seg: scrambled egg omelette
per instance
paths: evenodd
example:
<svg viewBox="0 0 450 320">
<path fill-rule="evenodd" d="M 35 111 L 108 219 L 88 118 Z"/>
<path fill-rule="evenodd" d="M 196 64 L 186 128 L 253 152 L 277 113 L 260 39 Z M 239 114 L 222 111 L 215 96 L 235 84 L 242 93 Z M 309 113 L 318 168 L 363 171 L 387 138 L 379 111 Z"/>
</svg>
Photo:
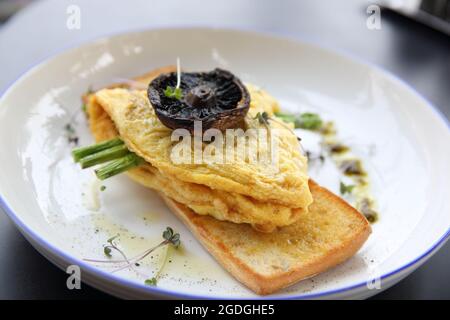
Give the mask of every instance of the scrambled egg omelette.
<svg viewBox="0 0 450 320">
<path fill-rule="evenodd" d="M 174 164 L 170 157 L 174 144 L 171 138 L 172 130 L 164 126 L 156 116 L 144 90 L 133 90 L 129 88 L 110 88 L 101 90 L 87 97 L 87 108 L 91 130 L 97 142 L 120 136 L 129 149 L 146 160 L 146 164 L 126 172 L 132 179 L 145 186 L 158 191 L 180 203 L 184 204 L 200 215 L 210 215 L 217 219 L 250 224 L 256 229 L 263 232 L 271 232 L 278 227 L 289 225 L 296 221 L 306 211 L 313 200 L 308 185 L 307 160 L 300 152 L 298 140 L 289 128 L 276 121 L 270 123 L 271 127 L 279 129 L 277 137 L 278 149 L 278 166 L 276 171 L 263 164 L 257 162 L 247 163 L 237 162 L 222 164 L 209 163 L 193 164 Z M 253 119 L 258 112 L 267 112 L 272 118 L 274 112 L 278 110 L 278 104 L 275 99 L 262 90 L 250 85 L 246 85 L 251 97 L 250 108 L 245 123 L 246 128 L 255 128 L 262 125 Z M 147 85 L 156 74 L 139 80 Z"/>
</svg>

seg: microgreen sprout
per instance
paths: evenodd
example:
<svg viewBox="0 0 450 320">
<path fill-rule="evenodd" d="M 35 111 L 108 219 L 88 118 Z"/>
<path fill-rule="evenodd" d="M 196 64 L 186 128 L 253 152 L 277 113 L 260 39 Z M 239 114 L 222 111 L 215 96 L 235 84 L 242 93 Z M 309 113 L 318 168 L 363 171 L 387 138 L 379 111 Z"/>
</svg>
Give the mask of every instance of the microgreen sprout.
<svg viewBox="0 0 450 320">
<path fill-rule="evenodd" d="M 126 258 L 124 253 L 118 248 L 114 241 L 116 239 L 119 237 L 119 234 L 116 235 L 112 237 L 107 240 L 108 245 L 104 245 L 104 254 L 109 257 L 113 256 L 111 254 L 112 250 L 115 250 L 119 252 L 122 256 Z"/>
<path fill-rule="evenodd" d="M 254 119 L 258 120 L 259 124 L 260 124 L 264 125 L 268 130 L 269 128 L 269 115 L 268 113 L 264 111 L 265 112 L 258 112 L 253 119 Z"/>
<path fill-rule="evenodd" d="M 267 112 L 259 112 L 255 115 L 254 119 L 257 119 L 260 124 L 267 126 L 269 125 L 268 120 L 269 122 L 269 116 Z"/>
<path fill-rule="evenodd" d="M 258 112 L 253 119 L 257 119 L 260 124 L 264 125 L 267 129 L 269 132 L 270 130 L 270 126 L 269 121 L 272 121 L 277 123 L 282 126 L 288 130 L 294 135 L 295 135 L 298 141 L 301 141 L 301 138 L 297 136 L 296 135 L 291 128 L 281 121 L 280 121 L 273 117 L 269 116 L 269 114 L 268 113 L 264 111 L 265 112 Z"/>
<path fill-rule="evenodd" d="M 181 86 L 181 75 L 180 64 L 180 60 L 181 59 L 177 58 L 177 83 L 175 88 L 171 86 L 167 86 L 165 90 L 164 91 L 164 95 L 169 98 L 175 98 L 173 99 L 181 100 L 183 96 L 182 90 L 180 86 Z"/>
<path fill-rule="evenodd" d="M 119 234 L 116 235 L 108 239 L 107 242 L 108 243 L 112 245 L 114 245 L 114 240 L 118 238 L 119 236 Z"/>
<path fill-rule="evenodd" d="M 104 249 L 104 253 L 107 257 L 111 257 L 111 249 L 107 246 L 105 246 Z"/>
<path fill-rule="evenodd" d="M 168 227 L 167 228 L 163 233 L 163 238 L 171 244 L 176 248 L 178 248 L 180 245 L 181 244 L 180 239 L 180 235 L 177 233 L 174 234 L 174 232 L 172 228 Z"/>
<path fill-rule="evenodd" d="M 181 58 L 177 57 L 177 82 L 176 89 L 180 88 L 181 82 L 181 76 L 180 59 Z"/>
<path fill-rule="evenodd" d="M 164 240 L 157 245 L 153 247 L 148 249 L 141 253 L 133 257 L 129 258 L 126 255 L 117 245 L 115 241 L 119 236 L 119 235 L 112 237 L 107 240 L 107 244 L 103 245 L 103 252 L 108 258 L 112 258 L 112 252 L 113 250 L 119 253 L 123 258 L 119 260 L 113 260 L 83 259 L 86 261 L 94 263 L 98 263 L 111 264 L 118 267 L 112 271 L 114 273 L 128 268 L 132 269 L 138 273 L 143 274 L 134 267 L 141 265 L 138 263 L 144 259 L 156 250 L 162 247 L 169 245 L 173 246 L 174 248 L 178 248 L 181 244 L 180 237 L 179 233 L 175 233 L 173 229 L 168 226 L 162 235 L 163 239 Z M 150 285 L 156 285 L 157 281 L 156 277 L 151 278 L 146 275 L 143 275 L 146 277 L 145 284 Z"/>
<path fill-rule="evenodd" d="M 164 91 L 164 95 L 169 98 L 173 98 L 179 100 L 183 99 L 182 98 L 182 92 L 181 88 L 174 88 L 168 85 Z"/>
<path fill-rule="evenodd" d="M 275 115 L 284 121 L 289 123 L 293 123 L 295 128 L 299 128 L 314 131 L 320 129 L 322 126 L 323 122 L 319 115 L 314 113 L 307 112 L 299 114 L 291 114 L 279 112 L 276 112 Z"/>
</svg>

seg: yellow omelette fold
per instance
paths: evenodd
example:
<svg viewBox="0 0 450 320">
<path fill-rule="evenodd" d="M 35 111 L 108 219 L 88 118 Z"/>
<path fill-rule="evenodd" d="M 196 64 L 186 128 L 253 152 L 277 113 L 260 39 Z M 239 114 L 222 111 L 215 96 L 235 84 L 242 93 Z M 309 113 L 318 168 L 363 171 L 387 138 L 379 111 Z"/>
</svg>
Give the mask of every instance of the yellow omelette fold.
<svg viewBox="0 0 450 320">
<path fill-rule="evenodd" d="M 271 130 L 277 129 L 277 138 L 278 163 L 275 169 L 262 163 L 242 160 L 229 163 L 174 164 L 171 158 L 171 151 L 175 144 L 171 139 L 172 130 L 164 126 L 156 116 L 144 90 L 132 90 L 125 88 L 102 89 L 88 98 L 88 107 L 91 129 L 97 141 L 109 139 L 119 135 L 129 149 L 145 159 L 147 163 L 128 172 L 129 176 L 138 182 L 190 207 L 193 211 L 199 214 L 210 215 L 220 220 L 251 224 L 260 231 L 270 232 L 279 227 L 291 224 L 296 221 L 301 213 L 306 211 L 312 200 L 308 185 L 307 164 L 306 158 L 300 153 L 299 143 L 293 132 L 278 120 L 270 122 Z M 257 113 L 265 111 L 274 119 L 273 112 L 278 109 L 277 101 L 265 92 L 251 85 L 247 85 L 251 98 L 250 110 L 245 122 L 245 128 L 258 128 L 262 125 L 254 118 Z"/>
</svg>

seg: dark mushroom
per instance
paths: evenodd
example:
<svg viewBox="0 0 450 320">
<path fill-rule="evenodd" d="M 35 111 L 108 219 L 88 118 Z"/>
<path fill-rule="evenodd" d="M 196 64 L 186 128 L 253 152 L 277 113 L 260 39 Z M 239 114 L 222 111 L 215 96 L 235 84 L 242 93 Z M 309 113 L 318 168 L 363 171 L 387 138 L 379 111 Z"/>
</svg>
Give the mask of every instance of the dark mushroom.
<svg viewBox="0 0 450 320">
<path fill-rule="evenodd" d="M 213 127 L 222 130 L 239 126 L 242 122 L 248 111 L 250 102 L 250 96 L 247 90 L 240 80 L 230 72 L 220 69 L 216 69 L 209 72 L 181 73 L 180 91 L 173 95 L 167 94 L 167 89 L 174 91 L 177 83 L 177 73 L 174 72 L 161 75 L 153 80 L 149 85 L 148 90 L 148 98 L 159 120 L 166 126 L 173 129 L 180 128 L 185 128 L 192 132 L 194 129 L 194 121 L 201 121 L 203 131 Z"/>
</svg>

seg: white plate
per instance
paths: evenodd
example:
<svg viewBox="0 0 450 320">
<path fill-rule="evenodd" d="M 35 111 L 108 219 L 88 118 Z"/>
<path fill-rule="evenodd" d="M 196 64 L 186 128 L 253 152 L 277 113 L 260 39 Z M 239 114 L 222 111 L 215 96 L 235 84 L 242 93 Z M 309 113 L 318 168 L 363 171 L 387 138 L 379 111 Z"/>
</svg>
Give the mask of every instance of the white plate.
<svg viewBox="0 0 450 320">
<path fill-rule="evenodd" d="M 116 177 L 105 183 L 107 189 L 99 194 L 102 207 L 96 212 L 89 198 L 93 175 L 91 170 L 82 171 L 72 162 L 64 128 L 65 124 L 75 115 L 81 146 L 92 142 L 80 109 L 80 96 L 91 85 L 97 88 L 123 78 L 130 78 L 157 67 L 173 63 L 180 56 L 183 68 L 189 70 L 208 70 L 218 66 L 229 69 L 244 80 L 263 87 L 280 100 L 283 107 L 293 111 L 314 111 L 337 124 L 339 135 L 365 162 L 372 180 L 373 191 L 379 205 L 380 219 L 373 227 L 373 234 L 357 255 L 345 263 L 325 273 L 297 284 L 272 296 L 294 298 L 364 298 L 380 292 L 368 285 L 372 279 L 381 278 L 381 289 L 387 288 L 415 269 L 442 245 L 449 235 L 450 217 L 450 169 L 450 131 L 445 122 L 429 104 L 409 87 L 379 69 L 313 45 L 254 33 L 228 30 L 194 29 L 169 29 L 138 32 L 104 38 L 54 57 L 34 68 L 21 78 L 3 95 L 0 105 L 0 192 L 2 205 L 22 232 L 43 255 L 62 268 L 72 263 L 81 266 L 83 281 L 117 296 L 143 298 L 157 297 L 254 298 L 254 294 L 242 286 L 224 271 L 169 211 L 155 193 L 137 185 L 124 176 Z M 183 249 L 170 255 L 171 263 L 167 263 L 157 287 L 145 286 L 142 275 L 128 270 L 112 274 L 108 270 L 85 263 L 82 258 L 103 258 L 102 245 L 110 236 L 120 233 L 120 244 L 126 252 L 132 255 L 156 244 L 165 226 L 171 226 L 182 234 Z M 336 173 L 328 170 L 311 170 L 311 175 L 325 186 L 338 193 L 339 178 Z M 148 275 L 158 268 L 162 255 L 156 255 L 138 268 Z M 305 144 L 313 144 L 313 135 L 304 135 Z"/>
</svg>

